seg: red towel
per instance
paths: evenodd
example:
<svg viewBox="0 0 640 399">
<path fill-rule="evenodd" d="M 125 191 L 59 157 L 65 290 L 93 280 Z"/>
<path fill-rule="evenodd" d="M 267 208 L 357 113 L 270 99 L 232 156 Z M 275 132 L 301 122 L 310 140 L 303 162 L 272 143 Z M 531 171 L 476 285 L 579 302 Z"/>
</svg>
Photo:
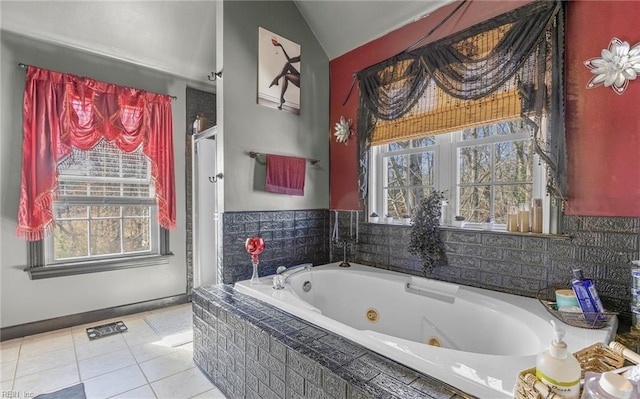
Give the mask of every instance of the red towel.
<svg viewBox="0 0 640 399">
<path fill-rule="evenodd" d="M 267 161 L 266 191 L 270 192 L 301 196 L 304 196 L 304 191 L 306 164 L 306 159 L 300 158 L 272 155 L 268 154 L 266 157 Z"/>
</svg>

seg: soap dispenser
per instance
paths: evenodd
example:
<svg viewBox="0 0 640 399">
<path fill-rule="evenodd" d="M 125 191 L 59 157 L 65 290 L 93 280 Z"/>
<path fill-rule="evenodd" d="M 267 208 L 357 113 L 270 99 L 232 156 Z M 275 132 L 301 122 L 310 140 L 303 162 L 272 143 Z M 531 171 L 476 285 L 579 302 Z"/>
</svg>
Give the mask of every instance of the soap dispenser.
<svg viewBox="0 0 640 399">
<path fill-rule="evenodd" d="M 548 348 L 538 355 L 536 366 L 536 377 L 550 388 L 550 390 L 563 398 L 570 399 L 578 399 L 580 395 L 580 389 L 581 367 L 575 356 L 567 350 L 567 346 L 563 339 L 565 332 L 563 326 L 554 320 L 551 320 L 555 336 Z"/>
</svg>

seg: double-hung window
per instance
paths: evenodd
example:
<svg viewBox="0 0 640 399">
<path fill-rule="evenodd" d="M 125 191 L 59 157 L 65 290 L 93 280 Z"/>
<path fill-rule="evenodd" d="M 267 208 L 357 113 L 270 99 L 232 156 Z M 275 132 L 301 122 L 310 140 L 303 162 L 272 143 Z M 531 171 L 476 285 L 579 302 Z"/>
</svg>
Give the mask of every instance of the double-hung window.
<svg viewBox="0 0 640 399">
<path fill-rule="evenodd" d="M 169 230 L 176 228 L 175 185 L 171 97 L 78 76 L 28 66 L 25 86 L 22 178 L 16 235 L 29 241 L 27 271 L 33 279 L 170 263 Z"/>
<path fill-rule="evenodd" d="M 82 262 L 145 255 L 159 254 L 159 228 L 156 216 L 157 210 L 154 200 L 154 185 L 150 173 L 150 161 L 143 155 L 141 147 L 131 153 L 124 152 L 108 141 L 103 140 L 91 149 L 87 150 L 74 149 L 72 155 L 58 166 L 59 195 L 53 205 L 55 227 L 52 234 L 46 239 L 45 261 L 47 265 L 75 262 Z"/>
<path fill-rule="evenodd" d="M 469 227 L 480 227 L 482 222 L 489 220 L 495 223 L 495 229 L 506 229 L 508 206 L 530 205 L 532 198 L 544 198 L 545 176 L 544 170 L 533 153 L 531 142 L 531 132 L 518 120 L 483 125 L 449 133 L 390 143 L 372 147 L 372 190 L 370 198 L 370 208 L 374 211 L 381 211 L 391 217 L 396 218 L 412 215 L 423 196 L 428 195 L 433 189 L 446 192 L 447 206 L 443 207 L 443 221 L 449 225 L 456 215 L 464 217 Z"/>
</svg>

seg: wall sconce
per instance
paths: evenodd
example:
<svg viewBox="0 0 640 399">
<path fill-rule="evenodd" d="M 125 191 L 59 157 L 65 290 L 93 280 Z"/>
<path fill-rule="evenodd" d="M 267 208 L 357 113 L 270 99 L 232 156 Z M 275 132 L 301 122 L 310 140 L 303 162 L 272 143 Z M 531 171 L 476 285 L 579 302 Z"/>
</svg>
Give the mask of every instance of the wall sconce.
<svg viewBox="0 0 640 399">
<path fill-rule="evenodd" d="M 335 126 L 335 131 L 334 135 L 336 138 L 336 142 L 343 143 L 347 146 L 349 138 L 353 135 L 353 131 L 351 129 L 352 119 L 346 120 L 342 115 L 339 122 Z"/>
<path fill-rule="evenodd" d="M 601 58 L 592 58 L 584 62 L 585 66 L 595 75 L 587 84 L 587 88 L 594 88 L 602 84 L 606 87 L 611 86 L 615 93 L 620 95 L 625 91 L 628 86 L 629 81 L 635 80 L 640 71 L 640 42 L 631 47 L 628 42 L 624 42 L 615 37 L 611 41 L 608 48 L 601 51 Z"/>
</svg>

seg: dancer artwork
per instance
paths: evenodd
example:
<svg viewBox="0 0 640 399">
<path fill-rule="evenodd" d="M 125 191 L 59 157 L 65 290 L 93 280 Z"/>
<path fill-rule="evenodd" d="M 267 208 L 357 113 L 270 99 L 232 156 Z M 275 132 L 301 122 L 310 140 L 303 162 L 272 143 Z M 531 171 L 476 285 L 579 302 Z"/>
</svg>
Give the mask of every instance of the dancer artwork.
<svg viewBox="0 0 640 399">
<path fill-rule="evenodd" d="M 260 27 L 259 32 L 258 83 L 258 104 L 274 108 L 278 110 L 291 112 L 296 114 L 300 114 L 300 72 L 301 52 L 300 45 Z"/>
</svg>

